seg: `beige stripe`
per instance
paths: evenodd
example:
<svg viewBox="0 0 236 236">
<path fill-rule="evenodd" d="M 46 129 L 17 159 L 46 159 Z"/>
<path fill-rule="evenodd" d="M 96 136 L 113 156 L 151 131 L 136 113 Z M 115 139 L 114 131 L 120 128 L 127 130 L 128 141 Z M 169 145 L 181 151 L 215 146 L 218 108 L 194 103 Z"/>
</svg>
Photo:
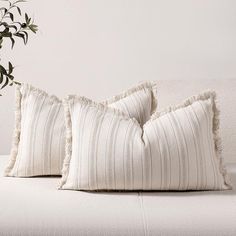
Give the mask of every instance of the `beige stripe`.
<svg viewBox="0 0 236 236">
<path fill-rule="evenodd" d="M 182 136 L 182 138 L 184 145 L 185 148 L 182 148 L 183 151 L 182 151 L 184 159 L 187 163 L 184 169 L 184 173 L 186 173 L 186 177 L 185 175 L 184 180 L 185 183 L 183 188 L 186 189 L 190 188 L 189 187 L 189 171 L 190 167 L 189 154 L 188 147 L 185 135 L 184 129 L 175 112 L 173 112 L 172 115 L 176 125 L 178 128 L 179 137 L 180 136 Z"/>
<path fill-rule="evenodd" d="M 176 154 L 179 161 L 179 165 L 178 167 L 179 171 L 178 178 L 178 190 L 182 189 L 183 180 L 184 178 L 183 173 L 183 169 L 184 161 L 180 155 L 179 145 L 178 143 L 176 131 L 173 124 L 171 123 L 173 122 L 171 114 L 173 113 L 171 113 L 166 115 L 169 121 L 171 129 L 172 129 L 172 133 L 174 134 L 175 143 L 177 147 L 177 152 L 174 154 Z M 172 156 L 171 158 L 173 158 Z M 169 147 L 169 144 L 168 145 Z"/>
<path fill-rule="evenodd" d="M 204 153 L 202 149 L 203 144 L 202 143 L 202 139 L 200 138 L 197 139 L 198 145 L 198 149 L 199 147 L 200 154 L 199 158 L 200 162 L 199 161 L 200 166 L 201 174 L 200 174 L 202 178 L 202 183 L 203 189 L 206 185 L 207 179 L 207 175 L 205 167 L 205 160 L 204 162 L 205 158 Z M 196 131 L 199 131 L 200 129 L 200 122 L 198 117 L 197 114 L 192 106 L 190 107 L 193 114 L 193 118 L 194 117 L 196 122 L 195 123 L 197 126 Z"/>
<path fill-rule="evenodd" d="M 197 177 L 197 181 L 196 188 L 198 189 L 202 186 L 201 177 L 201 173 L 200 168 L 201 168 L 199 164 L 199 157 L 198 159 L 199 149 L 198 151 L 199 145 L 197 144 L 197 140 L 194 130 L 195 130 L 192 123 L 190 119 L 191 117 L 190 111 L 188 110 L 183 110 L 183 111 L 186 115 L 188 121 L 191 128 L 191 130 L 193 137 L 194 145 L 194 149 L 196 154 L 195 157 L 196 161 Z"/>
<path fill-rule="evenodd" d="M 63 178 L 61 188 L 66 189 L 95 190 L 113 189 L 120 190 L 137 190 L 141 189 L 146 190 L 195 190 L 202 189 L 200 190 L 216 189 L 215 185 L 219 183 L 218 189 L 225 189 L 228 187 L 223 183 L 225 174 L 215 172 L 220 181 L 220 183 L 209 181 L 211 176 L 214 178 L 213 170 L 206 171 L 207 165 L 211 165 L 211 155 L 217 146 L 209 145 L 207 140 L 214 142 L 215 133 L 209 133 L 209 126 L 213 127 L 213 120 L 209 119 L 211 115 L 210 103 L 211 93 L 206 94 L 191 98 L 183 103 L 182 107 L 170 108 L 166 111 L 154 114 L 151 118 L 149 122 L 144 125 L 142 129 L 135 119 L 131 119 L 126 115 L 119 112 L 115 109 L 111 109 L 84 98 L 77 97 L 73 106 L 77 107 L 71 111 L 73 131 L 73 141 L 71 162 L 73 162 L 72 171 L 67 167 L 64 170 L 63 174 L 69 173 L 68 178 Z M 74 170 L 80 167 L 79 173 L 81 176 L 77 179 L 73 176 L 79 174 Z M 87 107 L 88 109 L 78 110 L 80 106 Z M 219 127 L 214 122 L 214 128 Z M 88 176 L 95 180 L 91 182 Z M 87 148 L 91 148 L 93 151 L 88 151 Z M 78 112 L 84 114 L 80 117 Z M 200 98 L 201 104 L 197 102 Z M 214 155 L 215 160 L 218 157 Z M 90 123 L 94 121 L 94 125 Z"/>
</svg>

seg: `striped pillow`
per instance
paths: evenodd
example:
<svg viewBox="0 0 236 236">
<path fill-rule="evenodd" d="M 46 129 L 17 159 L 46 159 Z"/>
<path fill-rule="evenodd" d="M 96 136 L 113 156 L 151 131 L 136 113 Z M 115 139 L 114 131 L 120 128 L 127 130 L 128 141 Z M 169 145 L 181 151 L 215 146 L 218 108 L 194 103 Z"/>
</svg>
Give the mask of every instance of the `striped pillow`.
<svg viewBox="0 0 236 236">
<path fill-rule="evenodd" d="M 13 176 L 24 177 L 44 175 L 60 175 L 65 154 L 65 134 L 64 113 L 62 103 L 59 99 L 29 85 L 24 84 L 21 86 L 16 88 L 16 95 L 15 128 L 12 149 L 10 157 L 10 161 L 5 171 L 5 176 Z M 103 103 L 121 110 L 126 114 L 138 120 L 141 124 L 146 121 L 155 110 L 156 109 L 155 84 L 153 83 L 146 82 L 135 87 Z"/>
<path fill-rule="evenodd" d="M 63 174 L 59 188 L 63 189 L 84 190 L 178 190 L 218 190 L 229 189 L 231 186 L 222 162 L 220 140 L 218 133 L 219 125 L 219 112 L 216 106 L 214 92 L 206 92 L 187 100 L 177 107 L 171 107 L 162 112 L 156 112 L 142 127 L 136 120 L 125 115 L 120 111 L 94 102 L 83 97 L 70 96 L 64 102 L 67 134 L 66 145 L 66 157 L 64 161 Z"/>
</svg>

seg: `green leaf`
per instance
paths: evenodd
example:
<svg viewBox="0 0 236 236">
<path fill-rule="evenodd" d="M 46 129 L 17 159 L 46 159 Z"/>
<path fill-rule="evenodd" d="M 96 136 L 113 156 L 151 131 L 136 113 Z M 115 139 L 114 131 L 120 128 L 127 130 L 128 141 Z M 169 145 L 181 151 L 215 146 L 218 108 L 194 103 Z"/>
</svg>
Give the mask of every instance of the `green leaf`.
<svg viewBox="0 0 236 236">
<path fill-rule="evenodd" d="M 12 21 L 14 21 L 14 17 L 13 13 L 9 12 L 8 11 L 9 16 Z"/>
<path fill-rule="evenodd" d="M 2 37 L 12 37 L 12 33 L 10 32 L 1 32 L 0 35 Z"/>
<path fill-rule="evenodd" d="M 13 82 L 17 85 L 21 85 L 21 83 L 16 81 Z"/>
<path fill-rule="evenodd" d="M 28 33 L 25 31 L 23 31 L 21 32 L 25 34 L 25 41 L 27 44 L 28 40 Z"/>
<path fill-rule="evenodd" d="M 25 44 L 26 44 L 25 35 L 21 33 L 15 33 L 14 35 L 23 39 L 24 43 Z"/>
<path fill-rule="evenodd" d="M 17 8 L 19 15 L 23 14 L 21 12 L 21 10 L 18 6 Z"/>
<path fill-rule="evenodd" d="M 4 83 L 3 82 L 3 75 L 4 74 L 0 73 L 0 84 Z"/>
<path fill-rule="evenodd" d="M 1 65 L 0 66 L 0 73 L 4 75 L 7 75 L 7 72 L 5 68 Z"/>
<path fill-rule="evenodd" d="M 29 18 L 27 14 L 26 12 L 25 14 L 25 20 L 27 24 L 29 20 Z"/>
<path fill-rule="evenodd" d="M 7 76 L 10 80 L 14 80 L 14 76 L 12 75 L 7 75 Z"/>
<path fill-rule="evenodd" d="M 28 26 L 30 30 L 34 33 L 36 33 L 38 30 L 38 26 L 33 24 L 32 24 Z"/>
<path fill-rule="evenodd" d="M 11 36 L 10 39 L 12 44 L 11 49 L 13 49 L 15 42 L 15 41 Z"/>
<path fill-rule="evenodd" d="M 9 67 L 8 74 L 10 75 L 13 71 L 14 68 L 13 67 L 11 63 L 12 62 L 7 63 L 10 65 L 8 65 Z M 14 77 L 13 76 L 13 78 L 14 78 Z"/>
<path fill-rule="evenodd" d="M 9 82 L 9 78 L 7 76 L 4 84 L 3 82 L 3 84 L 0 89 L 2 89 L 7 86 Z"/>
<path fill-rule="evenodd" d="M 24 2 L 28 2 L 25 0 L 16 0 L 18 1 L 14 2 L 14 4 L 23 3 Z"/>
</svg>

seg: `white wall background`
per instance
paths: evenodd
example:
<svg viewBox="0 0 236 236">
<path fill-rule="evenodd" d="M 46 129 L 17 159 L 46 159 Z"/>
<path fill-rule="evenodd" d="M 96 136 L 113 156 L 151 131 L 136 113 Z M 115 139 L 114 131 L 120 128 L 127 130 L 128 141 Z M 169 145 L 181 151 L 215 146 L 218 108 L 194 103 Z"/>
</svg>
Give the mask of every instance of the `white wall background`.
<svg viewBox="0 0 236 236">
<path fill-rule="evenodd" d="M 24 5 L 24 9 L 33 15 L 40 29 L 37 35 L 31 37 L 26 47 L 19 41 L 14 51 L 3 49 L 1 56 L 3 61 L 12 60 L 16 66 L 15 75 L 18 80 L 30 83 L 47 91 L 62 97 L 69 93 L 79 93 L 95 99 L 104 98 L 121 91 L 135 83 L 142 80 L 173 79 L 221 79 L 236 78 L 236 0 L 116 0 L 32 0 Z M 9 153 L 13 121 L 13 106 L 14 102 L 13 89 L 4 90 L 4 96 L 0 98 L 0 154 Z"/>
</svg>

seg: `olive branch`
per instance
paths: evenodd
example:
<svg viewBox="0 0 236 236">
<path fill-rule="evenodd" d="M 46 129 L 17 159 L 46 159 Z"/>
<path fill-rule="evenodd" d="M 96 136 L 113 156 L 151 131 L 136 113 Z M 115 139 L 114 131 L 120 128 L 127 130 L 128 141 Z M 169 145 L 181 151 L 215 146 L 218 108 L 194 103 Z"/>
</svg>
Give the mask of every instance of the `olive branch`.
<svg viewBox="0 0 236 236">
<path fill-rule="evenodd" d="M 23 14 L 21 8 L 18 6 L 22 3 L 26 2 L 26 0 L 19 0 L 15 1 L 7 0 L 0 0 L 1 2 L 5 2 L 4 6 L 0 6 L 0 50 L 3 46 L 3 42 L 6 40 L 10 40 L 11 44 L 11 49 L 13 49 L 17 39 L 21 39 L 26 46 L 29 38 L 29 32 L 37 33 L 38 27 L 35 23 L 33 19 L 29 17 L 27 13 Z M 11 86 L 14 84 L 20 84 L 20 82 L 15 80 L 13 75 L 14 67 L 11 62 L 8 62 L 7 68 L 0 64 L 0 90 L 4 89 L 7 86 Z M 17 15 L 20 20 L 15 20 Z"/>
</svg>

